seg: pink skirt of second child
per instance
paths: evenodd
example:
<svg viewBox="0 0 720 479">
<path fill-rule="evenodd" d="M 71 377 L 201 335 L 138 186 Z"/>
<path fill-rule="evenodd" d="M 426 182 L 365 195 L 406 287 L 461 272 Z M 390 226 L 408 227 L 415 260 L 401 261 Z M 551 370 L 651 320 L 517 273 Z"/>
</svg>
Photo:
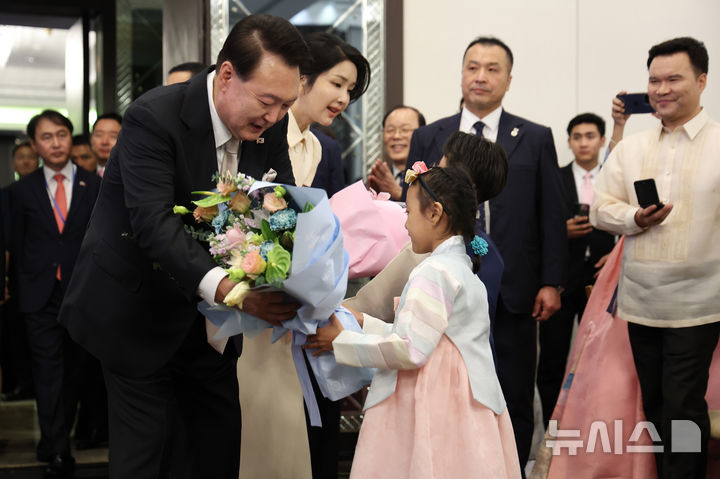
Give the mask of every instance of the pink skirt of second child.
<svg viewBox="0 0 720 479">
<path fill-rule="evenodd" d="M 351 479 L 393 478 L 433 479 L 480 478 L 520 478 L 521 474 L 510 417 L 506 408 L 499 416 L 473 398 L 465 364 L 459 351 L 447 336 L 443 335 L 438 345 L 425 365 L 420 370 L 399 370 L 396 389 L 390 397 L 366 411 L 352 464 Z"/>
</svg>

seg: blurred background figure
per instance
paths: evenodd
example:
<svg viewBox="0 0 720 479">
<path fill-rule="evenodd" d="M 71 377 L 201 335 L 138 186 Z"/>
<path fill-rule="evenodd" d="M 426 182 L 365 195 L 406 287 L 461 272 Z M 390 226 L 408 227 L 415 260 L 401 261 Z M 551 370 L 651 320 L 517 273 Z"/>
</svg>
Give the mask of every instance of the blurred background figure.
<svg viewBox="0 0 720 479">
<path fill-rule="evenodd" d="M 97 158 L 98 165 L 97 168 L 97 174 L 102 177 L 113 146 L 114 147 L 121 129 L 122 117 L 116 113 L 112 112 L 108 112 L 98 117 L 93 126 L 90 139 L 91 143 L 91 147 Z"/>
<path fill-rule="evenodd" d="M 195 75 L 206 69 L 204 64 L 196 62 L 187 62 L 185 63 L 179 64 L 171 68 L 168 73 L 167 83 L 165 84 L 169 85 L 177 83 L 181 83 L 187 81 Z"/>
<path fill-rule="evenodd" d="M 72 145 L 70 157 L 71 161 L 87 171 L 96 172 L 98 165 L 98 160 L 91 148 L 90 141 L 87 135 L 75 135 L 72 139 Z"/>
<path fill-rule="evenodd" d="M 25 141 L 15 146 L 13 150 L 13 166 L 15 181 L 35 171 L 39 166 L 39 158 L 37 153 L 31 148 L 29 141 Z"/>
<path fill-rule="evenodd" d="M 368 186 L 378 191 L 388 192 L 394 200 L 399 201 L 402 195 L 402 184 L 407 158 L 409 154 L 412 134 L 418 128 L 426 124 L 425 118 L 420 111 L 413 107 L 400 105 L 389 110 L 383 119 L 383 137 L 384 151 L 390 163 L 378 159 L 372 167 L 368 180 Z"/>
</svg>

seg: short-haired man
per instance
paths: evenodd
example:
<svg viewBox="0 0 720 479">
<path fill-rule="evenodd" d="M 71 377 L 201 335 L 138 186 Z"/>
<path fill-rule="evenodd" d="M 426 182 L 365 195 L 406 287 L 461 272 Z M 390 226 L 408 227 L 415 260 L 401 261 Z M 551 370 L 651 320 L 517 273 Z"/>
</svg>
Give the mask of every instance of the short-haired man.
<svg viewBox="0 0 720 479">
<path fill-rule="evenodd" d="M 593 202 L 593 185 L 601 166 L 599 159 L 600 152 L 605 143 L 605 121 L 594 113 L 584 113 L 574 117 L 569 123 L 567 129 L 569 147 L 573 154 L 573 161 L 561 170 L 566 202 L 568 247 L 568 278 L 561 296 L 562 308 L 547 321 L 540 323 L 539 332 L 540 353 L 538 362 L 537 383 L 543 410 L 543 421 L 546 427 L 554 409 L 562 385 L 575 317 L 581 319 L 587 302 L 586 286 L 593 284 L 615 243 L 613 235 L 596 229 L 588 222 L 589 207 Z"/>
<path fill-rule="evenodd" d="M 92 149 L 97 158 L 97 174 L 102 177 L 112 150 L 116 143 L 122 126 L 122 118 L 119 114 L 112 112 L 108 112 L 98 117 L 93 126 L 90 138 Z"/>
<path fill-rule="evenodd" d="M 387 111 L 382 121 L 383 133 L 383 142 L 386 155 L 390 163 L 389 168 L 387 163 L 379 159 L 372 167 L 368 179 L 368 186 L 380 191 L 388 192 L 394 200 L 401 200 L 406 163 L 410 148 L 410 140 L 413 133 L 416 129 L 426 124 L 426 120 L 420 111 L 413 107 L 402 105 L 398 105 Z"/>
<path fill-rule="evenodd" d="M 591 222 L 599 228 L 626 235 L 618 294 L 617 316 L 628 321 L 628 333 L 641 388 L 644 413 L 661 435 L 664 451 L 655 455 L 659 478 L 705 478 L 709 429 L 708 409 L 704 398 L 708 385 L 708 371 L 720 332 L 720 247 L 720 196 L 717 192 L 720 184 L 720 125 L 703 110 L 700 99 L 707 82 L 708 56 L 705 46 L 694 38 L 684 37 L 667 41 L 651 47 L 647 63 L 649 72 L 648 97 L 662 124 L 622 140 L 611 153 L 596 181 L 594 202 L 590 216 Z M 634 181 L 654 178 L 661 205 L 640 206 L 634 188 Z M 699 446 L 701 452 L 677 452 L 688 448 Z"/>
<path fill-rule="evenodd" d="M 206 247 L 186 230 L 186 226 L 199 227 L 192 218 L 173 215 L 172 204 L 187 205 L 194 199 L 192 191 L 213 189 L 212 175 L 219 170 L 239 171 L 258 179 L 273 168 L 280 183 L 294 184 L 287 143 L 287 112 L 297 97 L 300 83 L 299 65 L 308 60 L 308 48 L 298 31 L 285 19 L 264 15 L 250 15 L 235 24 L 218 55 L 216 68 L 187 82 L 153 90 L 136 100 L 125 113 L 122 134 L 112 153 L 96 208 L 59 320 L 68 327 L 72 337 L 102 362 L 109 399 L 110 453 L 110 477 L 156 478 L 178 470 L 189 477 L 238 478 L 241 425 L 235 346 L 231 341 L 220 356 L 207 342 L 204 318 L 196 310 L 201 297 L 212 304 L 220 302 L 235 284 L 214 262 Z M 286 301 L 284 294 L 252 292 L 243 301 L 242 310 L 273 323 L 293 317 L 300 304 Z M 177 436 L 177 428 L 187 433 Z"/>
<path fill-rule="evenodd" d="M 510 87 L 513 58 L 510 48 L 497 38 L 481 37 L 470 42 L 463 56 L 461 86 L 464 107 L 460 113 L 417 129 L 413 135 L 407 165 L 408 169 L 415 161 L 423 161 L 429 166 L 437 164 L 442 156 L 441 148 L 448 137 L 457 130 L 480 135 L 501 145 L 506 151 L 510 165 L 507 183 L 501 194 L 480 206 L 479 214 L 485 221 L 486 229 L 498 247 L 504 261 L 504 270 L 493 330 L 498 373 L 513 424 L 521 467 L 528 459 L 534 424 L 533 407 L 536 361 L 537 320 L 546 320 L 560 308 L 560 287 L 563 283 L 567 250 L 566 216 L 562 188 L 551 129 L 503 111 L 502 100 Z"/>
<path fill-rule="evenodd" d="M 204 64 L 196 62 L 184 62 L 186 63 L 179 64 L 171 68 L 168 72 L 167 85 L 171 85 L 177 83 L 181 83 L 190 80 L 192 77 L 206 69 Z"/>
<path fill-rule="evenodd" d="M 72 145 L 70 157 L 71 161 L 87 171 L 95 173 L 98 166 L 98 161 L 91 147 L 89 138 L 85 135 L 81 134 L 72 136 Z"/>
<path fill-rule="evenodd" d="M 27 127 L 31 146 L 43 160 L 43 167 L 24 177 L 10 187 L 12 226 L 10 251 L 17 271 L 17 288 L 19 299 L 19 310 L 23 313 L 32 357 L 32 366 L 41 436 L 37 449 L 38 459 L 49 463 L 48 472 L 53 477 L 62 477 L 73 470 L 74 460 L 70 453 L 69 437 L 75 417 L 75 378 L 78 350 L 63 327 L 57 321 L 58 311 L 71 278 L 76 259 L 98 194 L 100 181 L 97 176 L 77 167 L 69 161 L 71 146 L 72 124 L 66 117 L 54 110 L 46 110 L 31 119 Z"/>
</svg>

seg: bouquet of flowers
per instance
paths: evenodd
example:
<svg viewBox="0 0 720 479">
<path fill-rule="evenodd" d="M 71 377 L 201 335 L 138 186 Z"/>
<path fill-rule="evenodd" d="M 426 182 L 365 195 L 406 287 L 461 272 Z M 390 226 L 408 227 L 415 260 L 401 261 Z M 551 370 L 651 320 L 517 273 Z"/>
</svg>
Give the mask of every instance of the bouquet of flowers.
<svg viewBox="0 0 720 479">
<path fill-rule="evenodd" d="M 313 426 L 320 423 L 319 414 L 301 350 L 308 334 L 314 334 L 317 328 L 325 325 L 334 312 L 345 328 L 362 332 L 353 315 L 339 305 L 345 296 L 348 273 L 348 256 L 344 249 L 342 231 L 323 190 L 257 181 L 244 175 L 217 174 L 213 178 L 217 183 L 217 192 L 197 192 L 205 197 L 194 202 L 195 211 L 176 205 L 174 211 L 179 214 L 192 214 L 198 222 L 208 223 L 213 230 L 195 235 L 209 242 L 209 251 L 216 263 L 227 271 L 231 279 L 238 283 L 226 297 L 223 305 L 211 306 L 204 301 L 197 307 L 218 329 L 213 339 L 217 340 L 240 334 L 255 336 L 266 328 L 273 327 L 272 342 L 276 341 L 289 331 L 293 333 L 293 357 Z M 331 353 L 315 357 L 307 356 L 322 393 L 333 401 L 355 392 L 371 380 L 372 370 L 338 365 Z M 249 290 L 271 288 L 281 290 L 303 303 L 295 317 L 276 327 L 239 309 Z"/>
<path fill-rule="evenodd" d="M 410 239 L 404 226 L 407 217 L 403 206 L 390 200 L 390 195 L 367 190 L 360 180 L 335 194 L 330 200 L 330 205 L 339 219 L 345 240 L 345 247 L 349 254 L 349 278 L 369 277 L 376 275 L 395 257 Z"/>
</svg>

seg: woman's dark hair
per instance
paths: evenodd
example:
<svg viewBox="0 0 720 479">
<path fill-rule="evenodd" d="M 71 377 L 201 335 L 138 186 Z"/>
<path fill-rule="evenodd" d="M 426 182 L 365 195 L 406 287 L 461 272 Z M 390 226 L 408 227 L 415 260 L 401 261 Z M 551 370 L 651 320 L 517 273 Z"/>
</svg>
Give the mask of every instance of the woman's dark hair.
<svg viewBox="0 0 720 479">
<path fill-rule="evenodd" d="M 451 135 L 443 147 L 443 153 L 447 160 L 447 166 L 462 166 L 466 168 L 475 185 L 478 203 L 482 203 L 498 195 L 506 184 L 509 166 L 506 153 L 502 147 L 496 144 L 478 136 L 458 131 Z"/>
<path fill-rule="evenodd" d="M 350 92 L 350 103 L 356 100 L 367 90 L 371 75 L 369 62 L 356 48 L 334 35 L 326 32 L 316 32 L 305 37 L 312 59 L 299 67 L 301 74 L 306 76 L 308 84 L 311 88 L 319 75 L 329 70 L 336 65 L 348 60 L 357 68 L 357 80 L 355 86 Z"/>
<path fill-rule="evenodd" d="M 475 235 L 477 204 L 474 185 L 466 167 L 449 166 L 445 168 L 432 168 L 421 176 L 426 185 L 437 197 L 449 219 L 449 230 L 454 234 L 461 234 L 466 243 L 471 242 Z M 424 212 L 434 201 L 430 194 L 420 183 L 420 178 L 413 183 L 418 183 L 420 208 Z M 480 267 L 481 260 L 479 255 L 472 255 L 473 272 L 477 273 Z"/>
<path fill-rule="evenodd" d="M 235 24 L 225 41 L 218 55 L 216 65 L 217 69 L 226 61 L 230 61 L 236 74 L 243 80 L 247 80 L 255 70 L 264 52 L 268 52 L 280 56 L 289 67 L 299 67 L 309 61 L 309 55 L 307 47 L 302 37 L 295 27 L 283 18 L 262 14 L 256 14 L 247 16 Z"/>
</svg>

